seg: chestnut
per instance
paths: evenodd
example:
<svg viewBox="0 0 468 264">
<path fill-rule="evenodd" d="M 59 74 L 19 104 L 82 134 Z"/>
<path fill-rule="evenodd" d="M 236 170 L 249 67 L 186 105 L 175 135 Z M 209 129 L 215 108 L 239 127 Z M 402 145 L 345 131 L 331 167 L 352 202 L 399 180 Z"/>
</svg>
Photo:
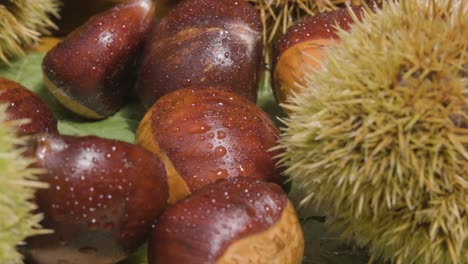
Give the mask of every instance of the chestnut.
<svg viewBox="0 0 468 264">
<path fill-rule="evenodd" d="M 91 263 L 95 264 L 106 263 L 115 263 L 123 259 L 145 241 L 155 220 L 164 209 L 168 195 L 168 190 L 164 166 L 154 154 L 139 146 L 119 141 L 89 136 L 82 137 L 41 134 L 31 139 L 29 153 L 37 162 L 33 165 L 45 172 L 39 175 L 39 180 L 49 183 L 50 188 L 37 191 L 35 200 L 40 212 L 44 214 L 44 219 L 41 223 L 44 228 L 51 229 L 54 233 L 32 237 L 26 241 L 25 255 L 35 263 Z"/>
<path fill-rule="evenodd" d="M 163 95 L 180 88 L 207 86 L 233 91 L 254 101 L 256 100 L 258 85 L 258 75 L 260 68 L 262 52 L 262 30 L 260 16 L 252 6 L 245 1 L 219 0 L 193 0 L 189 1 L 182 1 L 155 25 L 146 41 L 139 70 L 137 84 L 137 92 L 143 104 L 148 108 Z"/>
<path fill-rule="evenodd" d="M 287 196 L 277 184 L 259 181 L 251 178 L 238 177 L 221 180 L 206 186 L 168 209 L 161 215 L 150 239 L 148 256 L 150 264 L 161 263 L 182 263 L 186 264 L 197 263 L 263 263 L 298 264 L 302 261 L 304 249 L 303 233 L 294 208 Z"/>
<path fill-rule="evenodd" d="M 154 6 L 151 0 L 130 0 L 96 15 L 74 31 L 47 53 L 42 64 L 45 84 L 51 93 L 66 107 L 77 114 L 90 119 L 101 119 L 109 116 L 116 112 L 125 103 L 129 96 L 129 92 L 134 83 L 135 58 L 153 20 Z"/>
<path fill-rule="evenodd" d="M 6 112 L 9 120 L 25 120 L 26 122 L 18 125 L 17 131 L 18 135 L 28 135 L 41 132 L 54 133 L 58 133 L 57 126 L 57 121 L 46 103 L 33 92 L 25 87 L 16 82 L 0 77 L 0 103 L 4 103 L 7 104 L 7 108 Z"/>
<path fill-rule="evenodd" d="M 276 145 L 279 138 L 279 131 L 267 114 L 251 101 L 235 93 L 215 88 L 201 87 L 195 87 L 176 90 L 162 97 L 150 108 L 141 121 L 136 133 L 136 143 L 142 145 L 158 155 L 166 165 L 169 187 L 169 203 L 173 203 L 188 195 L 193 191 L 222 178 L 239 176 L 252 177 L 267 181 L 282 182 L 281 170 L 275 166 L 276 161 L 274 157 L 279 154 L 282 150 L 268 151 Z"/>
<path fill-rule="evenodd" d="M 351 11 L 360 19 L 365 8 L 361 6 L 350 7 L 350 9 L 344 8 L 306 18 L 290 27 L 277 43 L 274 51 L 275 55 L 273 71 L 273 85 L 276 98 L 279 103 L 285 103 L 288 97 L 300 91 L 305 85 L 305 75 L 310 72 L 309 67 L 318 69 L 324 59 L 324 47 L 334 45 L 340 42 L 337 32 L 336 26 L 348 31 L 354 20 Z"/>
<path fill-rule="evenodd" d="M 79 1 L 73 0 L 62 0 L 62 7 L 60 11 L 61 18 L 60 18 L 58 31 L 54 31 L 54 36 L 64 36 L 70 33 L 74 29 L 85 23 L 87 19 L 93 15 L 104 11 L 117 4 L 125 2 L 129 0 L 83 0 Z M 152 0 L 155 6 L 155 13 L 156 17 L 161 17 L 167 14 L 167 12 L 180 0 Z"/>
</svg>

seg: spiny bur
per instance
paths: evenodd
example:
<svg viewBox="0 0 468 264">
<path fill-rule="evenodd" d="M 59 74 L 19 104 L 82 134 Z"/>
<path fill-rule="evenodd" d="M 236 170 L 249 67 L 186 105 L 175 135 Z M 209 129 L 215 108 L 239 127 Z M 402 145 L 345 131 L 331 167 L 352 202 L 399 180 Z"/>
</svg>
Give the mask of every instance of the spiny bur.
<svg viewBox="0 0 468 264">
<path fill-rule="evenodd" d="M 280 147 L 285 148 L 281 164 L 287 166 L 286 174 L 304 190 L 303 202 L 327 207 L 330 215 L 330 226 L 344 238 L 355 240 L 358 244 L 369 248 L 372 260 L 382 259 L 394 263 L 468 263 L 468 47 L 468 6 L 464 0 L 416 0 L 412 1 L 390 1 L 375 13 L 368 13 L 362 22 L 356 21 L 350 32 L 340 30 L 339 34 L 342 44 L 329 48 L 327 63 L 319 70 L 309 72 L 305 93 L 292 98 L 287 106 L 293 113 L 285 121 L 286 127 L 283 131 Z"/>
<path fill-rule="evenodd" d="M 7 263 L 11 264 L 22 263 L 22 255 L 17 251 L 17 247 L 23 244 L 24 239 L 30 236 L 46 233 L 48 231 L 41 229 L 39 224 L 43 215 L 31 213 L 38 207 L 32 201 L 34 197 L 35 190 L 39 188 L 46 188 L 47 185 L 36 180 L 37 170 L 29 167 L 33 161 L 24 157 L 22 149 L 18 147 L 25 144 L 25 137 L 17 137 L 16 129 L 19 121 L 7 121 L 5 105 L 0 105 L 0 208 L 0 263 Z"/>
<path fill-rule="evenodd" d="M 0 1 L 0 62 L 8 63 L 12 56 L 23 55 L 25 48 L 37 43 L 42 34 L 51 34 L 50 29 L 56 29 L 56 26 L 50 17 L 58 17 L 59 8 L 60 4 L 58 0 L 11 0 L 7 1 Z"/>
</svg>

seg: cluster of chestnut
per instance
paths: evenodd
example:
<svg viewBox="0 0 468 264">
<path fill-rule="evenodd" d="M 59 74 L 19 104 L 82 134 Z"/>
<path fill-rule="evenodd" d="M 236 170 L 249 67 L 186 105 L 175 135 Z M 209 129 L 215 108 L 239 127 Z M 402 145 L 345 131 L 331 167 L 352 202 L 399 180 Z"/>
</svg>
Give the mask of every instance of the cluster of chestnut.
<svg viewBox="0 0 468 264">
<path fill-rule="evenodd" d="M 130 0 L 95 16 L 68 36 L 45 56 L 43 63 L 44 81 L 51 94 L 66 107 L 80 116 L 91 119 L 103 119 L 118 111 L 134 91 L 147 109 L 136 133 L 135 144 L 90 136 L 65 136 L 57 132 L 57 122 L 45 103 L 20 84 L 0 79 L 0 101 L 9 103 L 8 113 L 12 119 L 30 119 L 29 123 L 20 125 L 18 134 L 31 136 L 25 155 L 35 157 L 34 166 L 43 170 L 40 179 L 50 184 L 48 189 L 37 191 L 36 202 L 44 217 L 43 226 L 54 232 L 29 238 L 22 250 L 30 263 L 115 263 L 124 259 L 145 242 L 149 241 L 149 263 L 301 263 L 304 249 L 303 234 L 294 209 L 281 185 L 284 181 L 274 159 L 282 150 L 275 147 L 279 138 L 279 130 L 265 113 L 255 104 L 262 51 L 261 20 L 256 10 L 246 1 L 218 0 L 183 0 L 164 18 L 154 22 L 154 4 L 149 0 Z M 290 32 L 289 40 L 279 45 L 279 54 L 289 54 L 287 50 L 301 39 Z M 347 12 L 339 15 L 328 14 L 325 21 L 331 28 L 336 17 L 350 17 Z M 321 45 L 329 40 L 326 28 L 315 35 Z M 277 69 L 291 69 L 289 65 L 281 66 L 278 59 Z"/>
<path fill-rule="evenodd" d="M 43 226 L 54 232 L 29 238 L 22 250 L 30 263 L 115 263 L 124 259 L 147 240 L 149 240 L 149 263 L 301 263 L 304 247 L 303 235 L 294 209 L 282 187 L 281 169 L 274 166 L 282 149 L 275 148 L 280 132 L 267 115 L 255 104 L 262 53 L 261 20 L 256 10 L 246 1 L 218 0 L 187 0 L 179 2 L 170 13 L 158 21 L 154 21 L 154 3 L 149 0 L 129 0 L 95 16 L 74 31 L 48 53 L 43 60 L 44 82 L 52 95 L 67 108 L 80 116 L 91 119 L 104 119 L 118 111 L 134 91 L 147 110 L 138 128 L 134 144 L 91 136 L 80 137 L 61 135 L 57 129 L 57 122 L 46 104 L 32 92 L 17 83 L 0 78 L 0 102 L 9 104 L 7 111 L 11 119 L 30 119 L 18 127 L 18 134 L 31 136 L 25 154 L 37 160 L 33 166 L 43 169 L 40 179 L 50 184 L 50 188 L 37 191 L 36 202 L 44 217 Z M 273 76 L 275 93 L 278 101 L 284 103 L 287 97 L 300 90 L 304 83 L 304 67 L 319 66 L 324 47 L 338 42 L 335 24 L 346 30 L 352 21 L 361 16 L 362 7 L 353 7 L 308 18 L 290 28 L 277 45 Z"/>
</svg>

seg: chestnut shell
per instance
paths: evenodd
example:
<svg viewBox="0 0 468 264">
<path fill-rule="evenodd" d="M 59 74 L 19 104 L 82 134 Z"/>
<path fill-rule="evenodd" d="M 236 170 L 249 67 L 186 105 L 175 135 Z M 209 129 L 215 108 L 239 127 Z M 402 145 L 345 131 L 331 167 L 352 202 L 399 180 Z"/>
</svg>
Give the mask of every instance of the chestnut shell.
<svg viewBox="0 0 468 264">
<path fill-rule="evenodd" d="M 310 68 L 318 69 L 326 56 L 325 51 L 325 47 L 335 45 L 340 42 L 337 27 L 345 30 L 349 30 L 355 18 L 361 19 L 365 8 L 361 6 L 355 6 L 350 8 L 344 8 L 328 12 L 305 18 L 291 26 L 276 44 L 274 51 L 273 80 L 273 89 L 277 102 L 282 104 L 287 103 L 287 99 L 293 95 L 301 92 L 304 86 L 306 86 L 305 75 L 311 73 Z M 286 112 L 289 111 L 285 108 Z"/>
<path fill-rule="evenodd" d="M 159 156 L 167 156 L 172 164 L 191 192 L 208 184 L 227 177 L 252 177 L 266 181 L 282 182 L 281 169 L 275 166 L 276 160 L 275 156 L 284 151 L 280 149 L 273 151 L 269 150 L 276 146 L 279 139 L 279 131 L 267 114 L 259 107 L 245 98 L 234 93 L 214 88 L 198 87 L 180 89 L 166 95 L 156 102 L 144 117 L 137 132 L 136 142 L 150 149 L 154 143 L 159 147 Z M 176 188 L 170 184 L 170 196 L 173 197 Z"/>
<path fill-rule="evenodd" d="M 8 105 L 6 111 L 8 120 L 23 120 L 28 119 L 27 123 L 18 125 L 17 133 L 20 135 L 28 135 L 41 132 L 54 133 L 58 133 L 57 126 L 57 121 L 46 103 L 33 92 L 16 82 L 0 77 L 0 103 L 4 103 Z"/>
<path fill-rule="evenodd" d="M 261 19 L 255 9 L 245 1 L 217 0 L 195 0 L 191 1 L 183 1 L 155 25 L 146 42 L 138 75 L 137 92 L 144 105 L 148 108 L 163 95 L 180 88 L 207 86 L 233 91 L 254 101 L 256 100 L 262 51 L 261 29 Z"/>
<path fill-rule="evenodd" d="M 39 179 L 48 183 L 51 187 L 37 191 L 36 202 L 40 212 L 44 214 L 43 227 L 54 231 L 53 233 L 29 238 L 25 247 L 25 251 L 28 258 L 39 263 L 103 263 L 114 263 L 124 258 L 144 242 L 155 220 L 164 209 L 168 194 L 166 178 L 164 166 L 155 155 L 141 147 L 123 142 L 90 136 L 79 137 L 42 134 L 31 140 L 29 152 L 37 161 L 34 166 L 46 172 L 39 175 Z"/>
<path fill-rule="evenodd" d="M 149 263 L 215 263 L 232 243 L 252 235 L 260 233 L 272 227 L 280 218 L 288 203 L 288 197 L 277 184 L 259 181 L 251 178 L 228 178 L 209 185 L 197 191 L 191 196 L 186 198 L 164 212 L 159 219 L 150 239 L 149 252 Z"/>
<path fill-rule="evenodd" d="M 135 59 L 153 20 L 154 6 L 150 0 L 131 0 L 116 6 L 96 15 L 74 31 L 47 53 L 42 64 L 46 86 L 61 103 L 72 111 L 86 118 L 99 119 L 112 115 L 129 99 L 130 90 L 134 84 L 136 68 Z"/>
<path fill-rule="evenodd" d="M 360 6 L 354 6 L 349 9 L 344 8 L 319 14 L 311 17 L 307 17 L 291 26 L 283 36 L 277 41 L 275 48 L 275 60 L 277 61 L 286 50 L 299 43 L 304 42 L 313 41 L 317 39 L 338 39 L 337 28 L 338 27 L 344 30 L 350 30 L 350 28 L 353 23 L 353 19 L 351 12 L 360 20 L 364 11 L 364 7 Z"/>
</svg>

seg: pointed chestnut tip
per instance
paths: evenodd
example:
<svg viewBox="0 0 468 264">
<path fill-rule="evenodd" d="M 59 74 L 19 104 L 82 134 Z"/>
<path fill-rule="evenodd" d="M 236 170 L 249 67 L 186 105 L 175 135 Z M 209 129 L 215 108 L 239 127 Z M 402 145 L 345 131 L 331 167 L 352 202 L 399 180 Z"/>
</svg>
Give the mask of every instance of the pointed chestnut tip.
<svg viewBox="0 0 468 264">
<path fill-rule="evenodd" d="M 146 12 L 154 12 L 155 7 L 154 6 L 153 2 L 150 0 L 139 0 L 135 3 L 140 7 Z"/>
<path fill-rule="evenodd" d="M 130 8 L 136 12 L 141 12 L 142 16 L 141 17 L 145 19 L 149 19 L 154 17 L 155 11 L 155 5 L 154 1 L 150 0 L 129 0 L 119 5 L 116 5 L 116 7 L 121 6 L 125 6 L 129 8 Z"/>
<path fill-rule="evenodd" d="M 130 93 L 135 81 L 136 66 L 135 62 L 154 18 L 155 5 L 149 0 L 129 0 L 114 6 L 114 7 L 97 14 L 75 30 L 46 54 L 42 64 L 44 75 L 44 82 L 52 95 L 56 97 L 61 104 L 78 115 L 90 119 L 102 119 L 112 115 L 128 102 Z"/>
</svg>

